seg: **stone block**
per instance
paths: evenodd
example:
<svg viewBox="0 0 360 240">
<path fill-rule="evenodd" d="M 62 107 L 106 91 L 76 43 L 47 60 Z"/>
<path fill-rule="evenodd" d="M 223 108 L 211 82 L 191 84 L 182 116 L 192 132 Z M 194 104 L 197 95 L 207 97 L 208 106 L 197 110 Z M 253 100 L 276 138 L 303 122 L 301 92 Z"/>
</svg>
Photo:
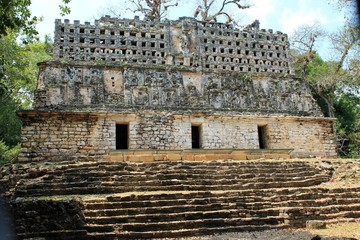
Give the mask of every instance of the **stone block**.
<svg viewBox="0 0 360 240">
<path fill-rule="evenodd" d="M 232 155 L 230 154 L 216 154 L 216 159 L 214 160 L 227 160 L 232 159 Z"/>
<path fill-rule="evenodd" d="M 133 155 L 148 155 L 152 154 L 150 155 L 154 154 L 154 151 L 152 150 L 133 150 Z"/>
<path fill-rule="evenodd" d="M 186 153 L 182 155 L 182 160 L 189 161 L 194 161 L 195 159 L 195 155 L 193 154 L 188 154 Z"/>
<path fill-rule="evenodd" d="M 254 160 L 264 158 L 264 155 L 260 154 L 247 154 L 246 157 L 247 160 Z"/>
<path fill-rule="evenodd" d="M 123 158 L 126 160 L 124 161 L 144 162 L 147 162 L 155 160 L 154 159 L 153 155 L 130 155 Z"/>
<path fill-rule="evenodd" d="M 244 154 L 239 153 L 237 154 L 233 154 L 229 155 L 231 156 L 231 159 L 236 160 L 247 160 L 247 155 L 243 153 Z"/>
<path fill-rule="evenodd" d="M 109 158 L 111 161 L 124 161 L 125 159 L 123 155 L 110 155 Z"/>
<path fill-rule="evenodd" d="M 265 158 L 268 159 L 289 159 L 291 158 L 290 154 L 279 154 L 273 153 L 275 154 L 265 154 Z"/>
<path fill-rule="evenodd" d="M 168 154 L 166 155 L 164 160 L 174 161 L 179 160 L 181 160 L 181 154 Z"/>
<path fill-rule="evenodd" d="M 166 154 L 153 154 L 154 161 L 161 161 L 166 160 Z"/>
<path fill-rule="evenodd" d="M 206 155 L 202 154 L 198 154 L 194 155 L 194 160 L 197 161 L 203 161 L 207 160 Z"/>
<path fill-rule="evenodd" d="M 316 220 L 308 220 L 310 221 L 306 221 L 306 228 L 311 229 L 325 229 L 326 227 L 326 223 L 324 221 Z"/>
</svg>

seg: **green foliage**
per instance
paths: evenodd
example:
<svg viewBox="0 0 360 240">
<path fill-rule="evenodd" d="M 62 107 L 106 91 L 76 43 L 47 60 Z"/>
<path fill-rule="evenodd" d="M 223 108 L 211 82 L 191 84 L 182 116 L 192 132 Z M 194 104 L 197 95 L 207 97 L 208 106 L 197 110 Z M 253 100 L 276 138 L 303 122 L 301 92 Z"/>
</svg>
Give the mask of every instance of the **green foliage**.
<svg viewBox="0 0 360 240">
<path fill-rule="evenodd" d="M 32 37 L 38 34 L 35 28 L 35 26 L 38 20 L 37 16 L 31 16 L 31 13 L 29 7 L 31 3 L 31 0 L 2 0 L 0 3 L 0 36 L 4 36 L 8 35 L 9 31 L 13 31 L 20 32 L 21 30 L 28 36 Z"/>
<path fill-rule="evenodd" d="M 37 63 L 51 58 L 50 54 L 51 48 L 51 44 L 48 42 L 42 43 L 37 41 L 27 44 L 20 44 L 17 40 L 18 34 L 12 33 L 0 39 L 0 52 L 1 56 L 0 71 L 0 87 L 9 92 L 14 99 L 21 102 L 23 107 L 27 108 L 30 107 L 33 97 L 33 93 L 36 87 L 36 82 L 38 70 Z"/>
<path fill-rule="evenodd" d="M 51 52 L 51 44 L 47 42 L 43 43 L 35 41 L 28 44 L 20 44 L 17 40 L 18 35 L 14 33 L 10 33 L 6 36 L 0 38 L 0 54 L 1 58 L 0 67 L 0 146 L 0 162 L 5 162 L 14 161 L 20 150 L 21 121 L 15 112 L 22 108 L 30 108 L 33 100 L 33 93 L 36 87 L 36 81 L 38 73 L 37 63 L 46 60 L 50 58 L 49 52 Z"/>
<path fill-rule="evenodd" d="M 333 103 L 335 98 L 335 94 L 336 90 L 340 88 L 341 80 L 340 81 L 341 76 L 337 73 L 336 68 L 336 63 L 329 61 L 323 61 L 318 54 L 314 54 L 311 62 L 309 62 L 306 68 L 304 73 L 306 78 L 310 84 L 314 97 L 317 101 L 321 108 L 325 116 L 334 117 Z"/>
<path fill-rule="evenodd" d="M 355 158 L 360 156 L 360 98 L 353 94 L 349 93 L 345 93 L 339 96 L 335 105 L 336 115 L 338 120 L 335 125 L 337 132 L 338 141 L 339 143 L 338 148 L 338 152 L 343 156 Z"/>
<path fill-rule="evenodd" d="M 4 142 L 0 140 L 0 165 L 6 162 L 5 155 L 5 154 L 9 149 L 9 148 Z"/>
<path fill-rule="evenodd" d="M 2 165 L 8 163 L 14 163 L 16 160 L 20 152 L 21 148 L 21 144 L 18 144 L 11 148 L 10 148 L 2 141 L 0 141 L 0 165 Z"/>
<path fill-rule="evenodd" d="M 334 126 L 336 131 L 338 143 L 337 149 L 340 156 L 347 157 L 360 157 L 360 102 L 359 91 L 360 87 L 359 80 L 359 61 L 354 59 L 352 60 L 348 69 L 338 69 L 338 63 L 333 61 L 323 61 L 319 56 L 315 54 L 312 61 L 308 65 L 305 72 L 306 78 L 309 82 L 313 90 L 313 94 L 318 103 L 323 111 L 325 116 L 329 116 L 332 111 L 334 117 L 338 118 Z"/>
<path fill-rule="evenodd" d="M 360 61 L 355 58 L 350 58 L 348 68 L 339 68 L 339 62 L 333 61 L 324 61 L 319 55 L 314 52 L 311 53 L 307 52 L 301 54 L 293 50 L 292 54 L 295 58 L 295 71 L 299 76 L 303 77 L 308 81 L 312 91 L 313 96 L 321 108 L 325 116 L 337 117 L 337 120 L 334 126 L 337 137 L 337 150 L 339 155 L 343 157 L 360 157 L 360 69 Z"/>
<path fill-rule="evenodd" d="M 72 0 L 63 0 L 63 5 L 59 5 L 60 11 L 61 16 L 64 16 L 71 13 L 71 10 L 68 5 L 71 1 Z"/>
<path fill-rule="evenodd" d="M 20 146 L 19 141 L 20 143 L 21 127 L 21 122 L 16 113 L 19 108 L 20 104 L 19 104 L 12 98 L 10 94 L 3 89 L 0 88 L 0 164 L 9 162 L 13 162 L 17 157 L 20 151 Z"/>
<path fill-rule="evenodd" d="M 31 0 L 0 0 L 0 38 L 7 35 L 12 32 L 22 33 L 26 35 L 31 40 L 38 35 L 38 33 L 35 28 L 36 24 L 40 20 L 37 16 L 32 16 L 29 8 L 31 4 Z M 62 16 L 70 13 L 70 9 L 68 6 L 71 0 L 62 0 L 63 5 L 59 5 L 60 11 Z"/>
<path fill-rule="evenodd" d="M 20 142 L 21 126 L 21 122 L 16 113 L 20 106 L 20 104 L 13 99 L 10 94 L 5 91 L 0 89 L 0 140 L 4 142 L 7 146 L 13 146 Z"/>
</svg>

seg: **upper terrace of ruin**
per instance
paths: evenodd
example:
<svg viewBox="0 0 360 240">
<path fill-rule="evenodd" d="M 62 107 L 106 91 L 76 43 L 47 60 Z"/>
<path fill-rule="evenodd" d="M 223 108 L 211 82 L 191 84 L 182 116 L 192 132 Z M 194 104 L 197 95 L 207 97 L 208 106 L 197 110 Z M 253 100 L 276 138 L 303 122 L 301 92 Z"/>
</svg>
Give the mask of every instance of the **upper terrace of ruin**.
<svg viewBox="0 0 360 240">
<path fill-rule="evenodd" d="M 133 19 L 121 19 L 105 16 L 91 24 L 87 21 L 83 24 L 76 20 L 72 24 L 68 19 L 63 22 L 59 19 L 55 21 L 55 39 L 54 60 L 74 61 L 84 63 L 101 63 L 114 65 L 121 64 L 169 65 L 200 69 L 208 71 L 227 71 L 243 73 L 269 72 L 274 73 L 291 73 L 289 59 L 288 38 L 286 34 L 269 30 L 260 29 L 258 24 L 254 24 L 241 30 L 233 27 L 233 25 L 213 22 L 202 22 L 191 18 L 185 17 L 175 21 L 165 20 L 161 22 L 146 20 L 140 20 L 137 16 Z"/>
</svg>

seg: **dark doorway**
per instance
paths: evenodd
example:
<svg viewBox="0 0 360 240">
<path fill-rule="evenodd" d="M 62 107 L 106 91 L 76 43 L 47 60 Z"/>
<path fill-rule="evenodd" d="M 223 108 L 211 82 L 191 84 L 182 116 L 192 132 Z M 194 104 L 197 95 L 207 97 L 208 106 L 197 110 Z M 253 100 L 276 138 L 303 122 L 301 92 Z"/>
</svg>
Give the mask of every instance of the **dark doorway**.
<svg viewBox="0 0 360 240">
<path fill-rule="evenodd" d="M 116 149 L 128 149 L 128 124 L 116 124 Z"/>
<path fill-rule="evenodd" d="M 263 126 L 258 126 L 258 131 L 259 147 L 261 149 L 265 149 L 267 147 L 266 144 L 265 129 L 267 127 Z"/>
<path fill-rule="evenodd" d="M 200 126 L 191 126 L 191 130 L 192 144 L 192 148 L 195 149 L 199 149 L 200 147 Z"/>
</svg>

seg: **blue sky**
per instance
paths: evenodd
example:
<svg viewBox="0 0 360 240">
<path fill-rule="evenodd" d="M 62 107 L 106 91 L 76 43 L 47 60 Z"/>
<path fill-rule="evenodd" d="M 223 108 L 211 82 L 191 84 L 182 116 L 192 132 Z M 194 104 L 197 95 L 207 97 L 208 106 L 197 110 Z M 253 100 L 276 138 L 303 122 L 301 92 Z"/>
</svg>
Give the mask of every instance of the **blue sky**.
<svg viewBox="0 0 360 240">
<path fill-rule="evenodd" d="M 260 22 L 260 28 L 271 29 L 275 31 L 280 31 L 291 35 L 296 28 L 304 24 L 311 24 L 316 21 L 326 30 L 332 32 L 340 28 L 344 22 L 344 14 L 337 9 L 335 5 L 336 0 L 249 0 L 252 6 L 248 9 L 232 13 L 239 17 L 241 24 L 246 25 L 251 23 L 257 18 Z M 37 28 L 41 36 L 48 34 L 52 37 L 54 30 L 54 20 L 57 18 L 66 18 L 72 20 L 79 20 L 82 22 L 88 21 L 92 22 L 101 15 L 102 10 L 108 6 L 114 6 L 114 2 L 118 6 L 124 1 L 120 0 L 72 0 L 70 4 L 71 14 L 64 17 L 60 16 L 58 4 L 62 4 L 60 0 L 32 0 L 31 10 L 33 15 L 39 16 L 43 16 L 44 21 L 39 24 Z M 170 12 L 169 19 L 176 19 L 182 16 L 191 16 L 196 5 L 197 0 L 180 0 L 180 4 L 177 8 Z M 329 54 L 329 49 L 325 43 L 320 50 L 320 54 L 326 59 Z M 132 16 L 123 16 L 127 18 Z M 335 2 L 330 4 L 327 2 Z"/>
</svg>

